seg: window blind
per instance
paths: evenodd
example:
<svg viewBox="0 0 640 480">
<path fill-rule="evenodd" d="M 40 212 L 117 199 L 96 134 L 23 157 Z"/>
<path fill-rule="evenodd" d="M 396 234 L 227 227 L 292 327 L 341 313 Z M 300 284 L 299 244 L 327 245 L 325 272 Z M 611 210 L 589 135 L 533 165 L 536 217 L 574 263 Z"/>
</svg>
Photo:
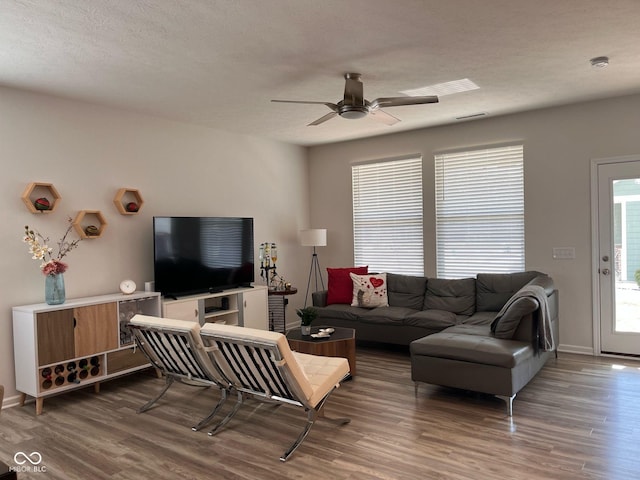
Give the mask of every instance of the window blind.
<svg viewBox="0 0 640 480">
<path fill-rule="evenodd" d="M 422 158 L 412 158 L 389 160 L 352 166 L 353 221 L 354 237 L 354 261 L 356 266 L 368 265 L 371 272 L 389 272 L 420 276 L 424 274 L 422 169 Z"/>
<path fill-rule="evenodd" d="M 501 273 L 523 270 L 525 265 L 524 236 L 524 204 L 523 145 L 512 146 L 435 155 L 436 228 L 437 256 L 437 274 L 439 278 L 453 278 L 474 277 L 478 272 Z"/>
</svg>

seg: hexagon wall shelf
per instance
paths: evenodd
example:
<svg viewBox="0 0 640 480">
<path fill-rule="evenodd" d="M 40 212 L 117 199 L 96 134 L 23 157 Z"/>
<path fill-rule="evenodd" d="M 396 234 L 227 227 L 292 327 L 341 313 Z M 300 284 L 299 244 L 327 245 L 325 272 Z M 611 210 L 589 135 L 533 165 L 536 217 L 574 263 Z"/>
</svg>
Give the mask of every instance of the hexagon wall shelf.
<svg viewBox="0 0 640 480">
<path fill-rule="evenodd" d="M 125 215 L 136 215 L 142 209 L 144 202 L 138 190 L 136 189 L 122 188 L 117 191 L 113 201 L 120 214 Z"/>
<path fill-rule="evenodd" d="M 97 210 L 81 210 L 76 216 L 72 223 L 78 235 L 84 239 L 90 239 L 99 238 L 103 233 L 108 223 L 107 222 L 101 212 Z M 94 231 L 91 227 L 95 227 Z"/>
<path fill-rule="evenodd" d="M 50 213 L 55 210 L 61 197 L 55 187 L 51 183 L 33 182 L 28 184 L 24 192 L 21 197 L 26 206 L 31 213 Z M 36 206 L 36 201 L 42 198 L 46 198 L 50 203 L 49 208 L 43 209 Z"/>
</svg>

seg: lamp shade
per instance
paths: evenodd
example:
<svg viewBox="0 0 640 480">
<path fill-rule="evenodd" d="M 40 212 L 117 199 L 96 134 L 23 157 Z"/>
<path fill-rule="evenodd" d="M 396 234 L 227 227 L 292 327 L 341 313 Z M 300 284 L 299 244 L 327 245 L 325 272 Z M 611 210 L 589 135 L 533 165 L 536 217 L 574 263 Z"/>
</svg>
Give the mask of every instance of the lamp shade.
<svg viewBox="0 0 640 480">
<path fill-rule="evenodd" d="M 306 230 L 302 230 L 300 233 L 301 246 L 327 246 L 327 236 L 326 238 L 327 230 L 325 229 L 310 229 Z"/>
</svg>

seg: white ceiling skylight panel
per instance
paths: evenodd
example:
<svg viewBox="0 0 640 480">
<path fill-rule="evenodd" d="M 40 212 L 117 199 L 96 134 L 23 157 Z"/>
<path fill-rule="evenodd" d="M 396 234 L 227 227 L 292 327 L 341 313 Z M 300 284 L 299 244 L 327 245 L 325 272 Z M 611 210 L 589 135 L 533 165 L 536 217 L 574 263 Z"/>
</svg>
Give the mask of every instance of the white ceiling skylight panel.
<svg viewBox="0 0 640 480">
<path fill-rule="evenodd" d="M 400 91 L 400 93 L 410 96 L 429 96 L 434 95 L 439 97 L 452 94 L 475 90 L 481 88 L 468 78 L 458 80 L 412 89 Z"/>
</svg>

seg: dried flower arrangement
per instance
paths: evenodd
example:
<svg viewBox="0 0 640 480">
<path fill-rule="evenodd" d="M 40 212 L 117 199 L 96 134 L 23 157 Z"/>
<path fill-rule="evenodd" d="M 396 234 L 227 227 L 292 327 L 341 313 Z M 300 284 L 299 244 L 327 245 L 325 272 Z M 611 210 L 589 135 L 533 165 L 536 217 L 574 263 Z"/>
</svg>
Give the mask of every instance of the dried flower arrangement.
<svg viewBox="0 0 640 480">
<path fill-rule="evenodd" d="M 67 270 L 68 265 L 61 261 L 70 251 L 77 247 L 82 238 L 71 241 L 67 240 L 72 227 L 72 220 L 69 216 L 68 221 L 69 225 L 61 239 L 57 243 L 58 250 L 54 257 L 52 248 L 48 246 L 50 240 L 49 237 L 45 237 L 37 231 L 30 229 L 28 225 L 26 226 L 23 241 L 29 245 L 29 252 L 34 260 L 39 260 L 42 262 L 40 267 L 44 275 L 54 275 L 63 273 Z"/>
</svg>

